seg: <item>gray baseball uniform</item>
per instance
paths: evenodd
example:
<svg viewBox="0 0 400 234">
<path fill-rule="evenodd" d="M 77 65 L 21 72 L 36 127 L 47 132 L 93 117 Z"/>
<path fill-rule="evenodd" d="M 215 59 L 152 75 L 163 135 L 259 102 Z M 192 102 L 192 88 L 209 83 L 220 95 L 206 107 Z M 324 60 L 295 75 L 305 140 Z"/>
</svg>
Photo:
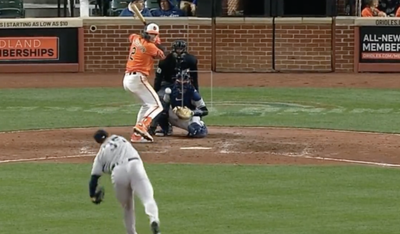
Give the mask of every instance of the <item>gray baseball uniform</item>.
<svg viewBox="0 0 400 234">
<path fill-rule="evenodd" d="M 124 211 L 124 222 L 127 234 L 136 234 L 135 221 L 134 204 L 133 195 L 136 194 L 140 199 L 144 205 L 146 214 L 150 217 L 150 223 L 155 222 L 159 223 L 158 207 L 154 198 L 154 193 L 152 185 L 145 170 L 143 163 L 139 154 L 133 147 L 124 137 L 116 135 L 112 135 L 103 142 L 97 155 L 94 160 L 91 174 L 94 175 L 111 174 L 112 181 L 116 196 Z"/>
</svg>

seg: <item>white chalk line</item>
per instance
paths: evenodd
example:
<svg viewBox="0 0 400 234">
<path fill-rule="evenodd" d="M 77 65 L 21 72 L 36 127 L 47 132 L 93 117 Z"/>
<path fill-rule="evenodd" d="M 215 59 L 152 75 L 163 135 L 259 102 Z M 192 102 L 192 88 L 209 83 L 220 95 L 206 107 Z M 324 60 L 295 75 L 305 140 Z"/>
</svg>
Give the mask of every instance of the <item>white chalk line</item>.
<svg viewBox="0 0 400 234">
<path fill-rule="evenodd" d="M 297 158 L 301 158 L 315 160 L 330 161 L 346 163 L 354 164 L 367 165 L 385 167 L 400 167 L 400 164 L 396 164 L 370 161 L 356 160 L 339 158 L 335 158 L 316 156 L 312 156 L 310 152 L 311 148 L 308 146 L 305 147 L 300 154 L 292 153 L 279 153 L 266 151 L 264 152 L 254 152 L 250 151 L 248 152 L 230 151 L 229 148 L 234 145 L 234 143 L 226 142 L 222 144 L 222 150 L 219 151 L 219 153 L 226 154 L 248 154 L 246 155 L 253 154 L 267 154 L 286 157 Z"/>
<path fill-rule="evenodd" d="M 204 149 L 205 150 L 212 149 L 212 147 L 180 147 L 181 150 L 193 150 L 200 149 L 198 150 Z"/>
<path fill-rule="evenodd" d="M 335 132 L 340 133 L 353 133 L 357 134 L 378 135 L 385 135 L 400 136 L 400 133 L 373 132 L 364 131 L 348 130 L 331 129 L 317 128 L 312 128 L 290 127 L 285 127 L 265 126 L 233 126 L 237 129 L 264 129 L 269 130 L 267 129 L 274 130 L 292 130 L 315 131 Z M 11 131 L 0 131 L 0 134 L 14 133 L 35 132 L 53 131 L 74 130 L 88 130 L 98 128 L 96 129 L 105 128 L 103 129 L 110 128 L 122 128 L 131 127 L 127 125 L 128 126 L 120 126 L 98 127 L 93 126 L 83 127 L 62 128 L 36 129 L 17 130 Z M 224 128 L 226 129 L 232 126 L 222 126 L 214 125 L 216 126 L 209 125 L 210 129 L 214 128 L 219 129 Z"/>
<path fill-rule="evenodd" d="M 58 156 L 44 157 L 30 158 L 14 159 L 4 160 L 0 160 L 0 164 L 6 163 L 21 162 L 41 161 L 48 160 L 63 159 L 74 158 L 91 157 L 95 156 L 92 154 L 78 154 L 80 155 L 76 155 Z"/>
<path fill-rule="evenodd" d="M 0 164 L 17 162 L 29 162 L 38 161 L 55 160 L 59 160 L 73 158 L 93 157 L 97 154 L 89 153 L 91 154 L 79 154 L 75 155 L 59 156 L 39 157 L 34 158 L 30 158 L 12 159 L 0 160 Z M 167 150 L 163 150 L 165 151 L 151 151 L 143 152 L 140 154 L 163 154 L 167 152 Z"/>
<path fill-rule="evenodd" d="M 294 154 L 286 153 L 288 154 L 282 153 L 270 153 L 272 154 L 286 157 L 297 158 L 302 158 L 316 160 L 329 161 L 347 163 L 365 165 L 377 166 L 384 167 L 400 167 L 400 164 L 396 164 L 377 162 L 370 161 L 356 160 L 339 158 L 335 158 L 316 156 L 312 156 L 307 153 L 308 152 L 304 153 L 306 150 L 307 152 L 307 147 L 302 153 L 298 154 Z"/>
<path fill-rule="evenodd" d="M 329 161 L 343 162 L 345 163 L 360 164 L 369 165 L 385 167 L 400 167 L 400 164 L 383 163 L 377 162 L 368 161 L 352 160 L 348 159 L 332 158 L 316 156 L 300 156 L 300 157 L 309 159 L 313 159 Z M 287 156 L 290 157 L 297 157 L 295 156 Z"/>
<path fill-rule="evenodd" d="M 222 150 L 219 151 L 219 153 L 226 154 L 269 154 L 286 157 L 297 158 L 302 158 L 315 160 L 330 161 L 340 162 L 347 163 L 364 165 L 368 165 L 384 167 L 400 167 L 400 164 L 387 163 L 379 162 L 368 161 L 347 159 L 339 158 L 332 158 L 328 157 L 314 156 L 310 155 L 310 149 L 307 145 L 300 154 L 290 153 L 285 153 L 267 152 L 269 151 L 263 152 L 254 152 L 250 151 L 246 152 L 236 151 L 230 151 L 229 148 L 235 144 L 228 142 L 224 142 L 222 145 Z M 62 156 L 52 156 L 44 157 L 30 158 L 14 159 L 0 160 L 0 164 L 18 162 L 26 162 L 39 161 L 67 159 L 72 158 L 93 157 L 96 155 L 92 153 L 88 154 L 83 152 L 82 154 Z M 146 151 L 141 154 L 165 154 L 169 150 L 165 150 L 161 151 Z"/>
<path fill-rule="evenodd" d="M 268 152 L 236 152 L 232 151 L 232 152 L 223 151 L 223 153 L 227 153 L 236 154 L 238 153 L 243 154 L 272 154 L 280 156 L 296 158 L 301 158 L 317 160 L 329 161 L 333 161 L 347 163 L 356 164 L 369 165 L 385 167 L 400 167 L 400 164 L 382 163 L 378 162 L 366 161 L 346 159 L 334 158 L 316 156 L 312 156 L 299 154 L 288 154 Z M 18 162 L 25 162 L 40 161 L 51 160 L 64 159 L 75 158 L 90 157 L 94 157 L 94 154 L 87 154 L 89 155 L 79 154 L 81 155 L 76 155 L 45 157 L 44 157 L 21 159 L 0 160 L 0 164 Z M 148 153 L 159 154 L 163 152 L 142 152 L 144 153 Z"/>
</svg>

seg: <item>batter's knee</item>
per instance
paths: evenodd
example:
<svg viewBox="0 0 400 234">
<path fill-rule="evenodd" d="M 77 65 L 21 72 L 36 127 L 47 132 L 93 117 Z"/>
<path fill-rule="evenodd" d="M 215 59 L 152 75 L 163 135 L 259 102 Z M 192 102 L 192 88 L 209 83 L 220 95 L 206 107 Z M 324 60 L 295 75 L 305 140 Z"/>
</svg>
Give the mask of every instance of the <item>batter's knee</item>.
<svg viewBox="0 0 400 234">
<path fill-rule="evenodd" d="M 156 111 L 158 114 L 153 120 L 151 124 L 151 126 L 155 129 L 159 124 L 162 128 L 163 123 L 168 122 L 168 108 L 166 106 L 165 102 L 161 102 L 161 106 L 158 107 Z"/>
<path fill-rule="evenodd" d="M 163 106 L 162 105 L 158 105 L 156 106 L 155 107 L 155 111 L 153 112 L 158 113 L 155 115 L 158 115 L 162 113 L 163 111 Z"/>
</svg>

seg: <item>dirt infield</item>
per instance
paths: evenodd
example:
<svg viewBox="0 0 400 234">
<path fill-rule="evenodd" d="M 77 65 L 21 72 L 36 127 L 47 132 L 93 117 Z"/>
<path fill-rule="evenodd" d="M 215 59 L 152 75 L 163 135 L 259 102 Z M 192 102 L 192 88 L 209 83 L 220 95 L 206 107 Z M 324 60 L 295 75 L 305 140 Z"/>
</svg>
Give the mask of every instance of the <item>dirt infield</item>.
<svg viewBox="0 0 400 234">
<path fill-rule="evenodd" d="M 319 164 L 352 163 L 378 165 L 390 164 L 396 167 L 400 162 L 400 158 L 396 158 L 399 136 L 397 135 L 299 129 L 257 128 L 229 128 L 211 127 L 209 138 L 192 140 L 185 138 L 183 132 L 177 131 L 175 137 L 158 137 L 154 144 L 135 144 L 146 162 L 159 163 L 213 163 L 262 164 Z M 92 140 L 92 135 L 95 129 L 65 129 L 59 130 L 13 132 L 0 134 L 1 149 L 0 162 L 24 161 L 91 162 L 99 146 Z M 365 88 L 400 88 L 400 80 L 396 74 L 281 74 L 267 73 L 269 74 L 213 74 L 212 86 L 247 87 L 342 87 Z M 121 87 L 123 75 L 84 74 L 7 74 L 0 77 L 0 88 L 23 88 L 72 87 Z M 121 128 L 107 128 L 112 133 L 120 134 L 128 138 L 131 130 L 130 126 Z M 210 73 L 202 74 L 200 81 L 201 86 L 210 86 Z M 181 147 L 201 147 L 201 149 L 187 149 Z"/>
</svg>

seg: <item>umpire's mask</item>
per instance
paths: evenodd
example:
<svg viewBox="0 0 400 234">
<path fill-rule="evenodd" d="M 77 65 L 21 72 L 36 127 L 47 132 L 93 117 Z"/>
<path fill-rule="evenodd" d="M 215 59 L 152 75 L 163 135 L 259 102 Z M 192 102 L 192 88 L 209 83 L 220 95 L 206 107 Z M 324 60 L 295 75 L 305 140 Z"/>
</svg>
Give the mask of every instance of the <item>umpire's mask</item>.
<svg viewBox="0 0 400 234">
<path fill-rule="evenodd" d="M 173 42 L 172 48 L 172 52 L 175 58 L 176 57 L 183 57 L 187 52 L 187 45 L 186 41 L 182 40 L 177 40 Z"/>
</svg>

